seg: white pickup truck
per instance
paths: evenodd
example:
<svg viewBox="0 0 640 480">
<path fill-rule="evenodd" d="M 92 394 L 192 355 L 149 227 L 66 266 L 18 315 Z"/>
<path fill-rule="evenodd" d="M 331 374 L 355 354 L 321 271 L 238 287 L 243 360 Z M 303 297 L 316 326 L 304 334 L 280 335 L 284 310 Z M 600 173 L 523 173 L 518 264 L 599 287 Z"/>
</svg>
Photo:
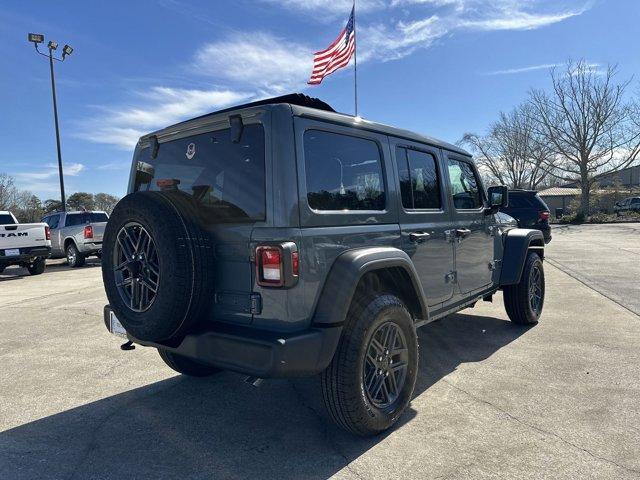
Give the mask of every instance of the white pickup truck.
<svg viewBox="0 0 640 480">
<path fill-rule="evenodd" d="M 0 211 L 0 275 L 7 266 L 18 265 L 27 268 L 31 275 L 41 274 L 45 271 L 46 261 L 51 252 L 51 236 L 49 226 L 45 223 L 38 223 L 20 224 L 12 213 L 7 211 Z"/>
</svg>

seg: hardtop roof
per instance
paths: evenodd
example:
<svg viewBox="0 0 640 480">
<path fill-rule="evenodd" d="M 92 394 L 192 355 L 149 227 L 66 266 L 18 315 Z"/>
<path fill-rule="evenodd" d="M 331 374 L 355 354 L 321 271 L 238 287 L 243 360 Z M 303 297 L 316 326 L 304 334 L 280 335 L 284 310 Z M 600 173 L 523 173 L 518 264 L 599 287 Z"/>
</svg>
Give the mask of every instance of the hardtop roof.
<svg viewBox="0 0 640 480">
<path fill-rule="evenodd" d="M 159 136 L 173 134 L 220 120 L 219 116 L 259 107 L 264 109 L 268 109 L 284 104 L 289 106 L 294 116 L 313 118 L 337 124 L 345 125 L 360 129 L 377 132 L 386 135 L 402 138 L 419 143 L 423 143 L 467 156 L 472 156 L 467 151 L 453 144 L 407 130 L 337 112 L 329 105 L 321 100 L 301 94 L 290 94 L 279 97 L 271 98 L 236 106 L 213 112 L 178 123 L 140 137 L 140 143 L 144 142 L 154 135 Z"/>
</svg>

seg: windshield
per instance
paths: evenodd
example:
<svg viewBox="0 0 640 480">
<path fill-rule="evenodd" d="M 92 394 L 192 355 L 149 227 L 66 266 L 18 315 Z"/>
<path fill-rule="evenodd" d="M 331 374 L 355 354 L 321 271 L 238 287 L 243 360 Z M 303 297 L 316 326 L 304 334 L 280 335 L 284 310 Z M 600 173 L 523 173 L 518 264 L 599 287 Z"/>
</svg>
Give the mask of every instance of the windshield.
<svg viewBox="0 0 640 480">
<path fill-rule="evenodd" d="M 213 217 L 218 221 L 236 222 L 265 220 L 265 146 L 263 125 L 244 125 L 240 140 L 235 143 L 231 137 L 230 128 L 166 142 L 160 144 L 156 158 L 152 160 L 149 147 L 141 150 L 136 158 L 138 167 L 134 187 L 136 191 L 155 190 L 178 190 L 194 197 L 205 215 Z"/>
<path fill-rule="evenodd" d="M 0 225 L 14 224 L 16 223 L 13 218 L 10 214 L 0 214 Z"/>
</svg>

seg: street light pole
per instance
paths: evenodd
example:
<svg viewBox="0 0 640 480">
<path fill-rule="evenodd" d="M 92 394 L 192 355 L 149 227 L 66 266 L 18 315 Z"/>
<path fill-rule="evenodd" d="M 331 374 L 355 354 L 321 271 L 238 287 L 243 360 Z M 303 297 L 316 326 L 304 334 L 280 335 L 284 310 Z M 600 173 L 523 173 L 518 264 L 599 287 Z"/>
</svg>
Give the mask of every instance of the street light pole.
<svg viewBox="0 0 640 480">
<path fill-rule="evenodd" d="M 28 40 L 33 43 L 38 54 L 48 57 L 49 61 L 53 104 L 54 117 L 56 141 L 61 199 L 61 207 L 62 211 L 66 211 L 66 199 L 64 183 L 62 157 L 61 150 L 58 115 L 54 68 L 54 60 L 63 62 L 67 56 L 73 52 L 73 48 L 67 44 L 63 48 L 62 58 L 56 58 L 52 53 L 57 49 L 58 45 L 55 41 L 49 41 L 48 46 L 48 55 L 39 51 L 38 44 L 44 42 L 44 35 L 29 33 Z"/>
<path fill-rule="evenodd" d="M 50 72 L 52 92 L 55 128 L 59 177 L 61 196 L 61 207 L 63 212 L 66 211 L 66 198 L 64 185 L 63 170 L 61 150 L 59 128 L 56 92 L 53 61 L 53 50 L 49 47 L 49 54 Z"/>
</svg>

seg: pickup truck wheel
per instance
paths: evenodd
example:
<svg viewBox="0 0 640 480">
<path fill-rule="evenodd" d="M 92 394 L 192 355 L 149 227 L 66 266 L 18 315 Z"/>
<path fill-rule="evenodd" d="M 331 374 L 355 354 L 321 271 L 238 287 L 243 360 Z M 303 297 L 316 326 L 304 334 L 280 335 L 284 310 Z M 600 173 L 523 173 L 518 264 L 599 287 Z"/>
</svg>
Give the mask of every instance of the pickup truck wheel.
<svg viewBox="0 0 640 480">
<path fill-rule="evenodd" d="M 66 251 L 66 255 L 68 263 L 71 268 L 75 268 L 82 267 L 85 262 L 85 258 L 83 254 L 79 252 L 75 244 L 71 242 L 67 247 Z"/>
<path fill-rule="evenodd" d="M 39 275 L 43 273 L 44 273 L 46 265 L 46 261 L 43 257 L 39 257 L 34 260 L 34 262 L 27 267 L 28 270 L 31 275 Z"/>
<path fill-rule="evenodd" d="M 412 318 L 401 301 L 393 295 L 381 294 L 356 299 L 350 310 L 339 345 L 331 363 L 321 375 L 321 381 L 324 403 L 332 419 L 341 427 L 353 433 L 364 436 L 378 434 L 391 427 L 399 418 L 410 402 L 416 381 L 418 365 L 418 348 L 417 337 Z"/>
<path fill-rule="evenodd" d="M 203 364 L 184 356 L 162 349 L 158 349 L 161 358 L 168 366 L 177 372 L 188 376 L 199 377 L 204 377 L 214 375 L 223 371 L 219 368 Z"/>
<path fill-rule="evenodd" d="M 530 252 L 527 256 L 520 283 L 513 285 L 505 286 L 503 290 L 505 309 L 511 321 L 517 324 L 530 325 L 537 323 L 541 315 L 544 303 L 545 293 L 545 281 L 543 265 L 541 258 L 535 252 Z"/>
</svg>

